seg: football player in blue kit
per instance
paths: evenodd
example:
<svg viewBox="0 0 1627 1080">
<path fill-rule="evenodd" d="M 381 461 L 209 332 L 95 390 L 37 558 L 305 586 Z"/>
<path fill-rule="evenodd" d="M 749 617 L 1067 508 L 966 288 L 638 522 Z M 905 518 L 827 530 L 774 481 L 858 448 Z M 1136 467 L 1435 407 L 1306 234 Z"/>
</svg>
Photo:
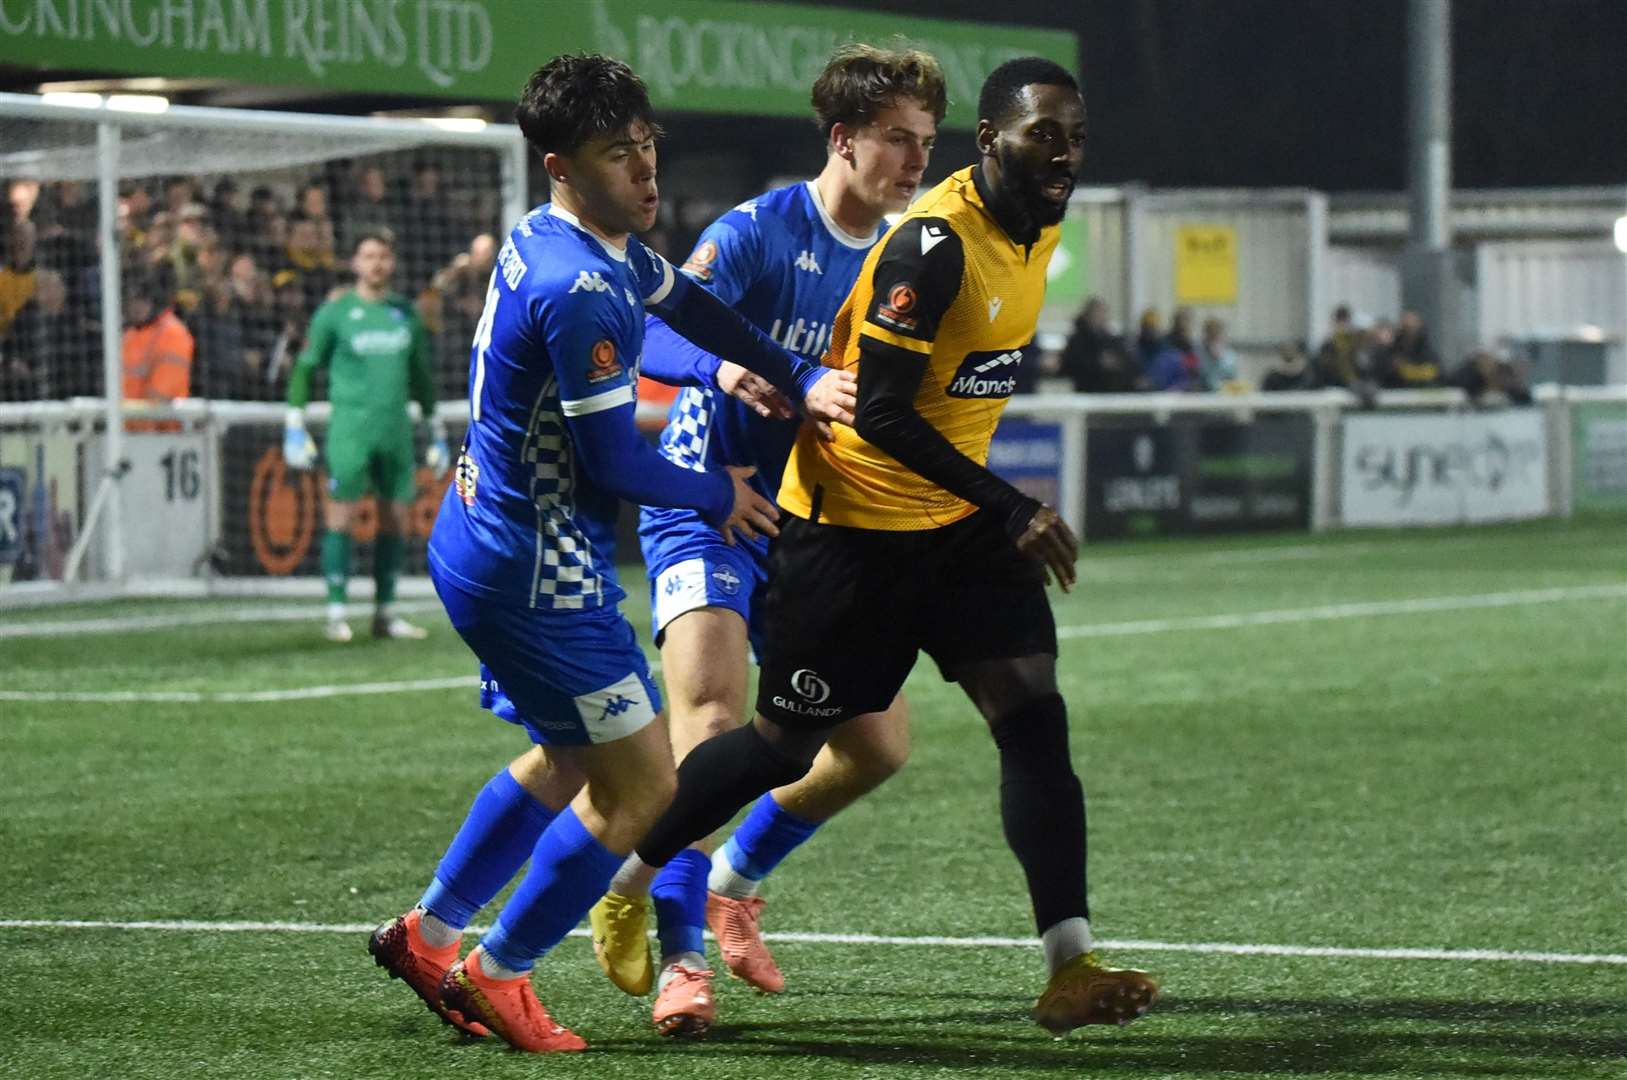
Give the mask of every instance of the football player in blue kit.
<svg viewBox="0 0 1627 1080">
<path fill-rule="evenodd" d="M 767 191 L 723 215 L 704 232 L 682 271 L 802 358 L 817 362 L 830 339 L 833 320 L 878 235 L 884 214 L 905 210 L 920 184 L 946 103 L 943 74 L 935 58 L 922 52 L 852 44 L 838 48 L 812 89 L 812 105 L 826 144 L 826 164 L 816 179 Z M 779 992 L 785 981 L 761 938 L 759 881 L 822 823 L 897 772 L 908 755 L 908 729 L 901 696 L 884 712 L 855 717 L 837 730 L 808 777 L 762 797 L 741 827 L 714 856 L 698 845 L 677 855 L 654 882 L 619 878 L 591 913 L 597 960 L 616 985 L 637 996 L 659 987 L 652 1014 L 657 1029 L 668 1035 L 699 1035 L 715 1020 L 715 998 L 704 954 L 703 927 L 710 923 L 729 971 L 763 992 Z M 756 646 L 768 558 L 766 536 L 729 545 L 693 509 L 645 506 L 639 532 L 651 587 L 655 640 L 660 647 L 674 757 L 681 762 L 693 746 L 746 720 L 749 645 Z M 732 466 L 756 466 L 753 488 L 772 500 L 800 424 L 767 406 L 758 410 L 726 393 L 753 376 L 697 348 L 653 315 L 648 322 L 644 371 L 666 381 L 690 383 L 675 401 L 661 440 L 661 455 L 684 468 L 717 472 Z M 654 900 L 661 954 L 658 980 L 648 944 L 646 887 Z"/>
<path fill-rule="evenodd" d="M 533 991 L 529 971 L 588 911 L 634 844 L 666 806 L 676 784 L 659 695 L 633 630 L 620 612 L 613 546 L 618 501 L 691 508 L 726 540 L 753 541 L 774 532 L 775 506 L 749 485 L 750 468 L 697 473 L 659 456 L 634 425 L 635 391 L 648 309 L 703 348 L 741 360 L 820 420 L 851 420 L 852 383 L 785 351 L 630 235 L 652 227 L 658 208 L 654 142 L 658 133 L 645 87 L 626 65 L 602 56 L 561 56 L 532 75 L 517 107 L 517 121 L 550 177 L 552 199 L 517 223 L 500 250 L 471 352 L 469 431 L 429 543 L 429 573 L 453 625 L 481 662 L 482 705 L 526 729 L 535 745 L 495 775 L 480 792 L 417 907 L 375 930 L 368 943 L 377 963 L 408 983 L 442 1018 L 473 1035 L 493 1032 L 520 1049 L 536 1052 L 580 1050 L 586 1043 L 551 1018 Z M 479 946 L 459 962 L 461 932 L 529 858 L 530 867 Z"/>
</svg>

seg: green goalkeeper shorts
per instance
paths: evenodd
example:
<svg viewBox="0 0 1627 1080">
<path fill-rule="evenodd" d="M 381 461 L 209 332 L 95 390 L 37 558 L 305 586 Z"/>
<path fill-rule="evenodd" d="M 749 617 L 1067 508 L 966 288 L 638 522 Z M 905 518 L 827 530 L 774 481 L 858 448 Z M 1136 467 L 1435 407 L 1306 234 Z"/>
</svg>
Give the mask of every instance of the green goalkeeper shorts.
<svg viewBox="0 0 1627 1080">
<path fill-rule="evenodd" d="M 357 501 L 373 493 L 387 502 L 409 503 L 416 498 L 415 455 L 412 438 L 365 439 L 354 436 L 329 437 L 325 448 L 325 461 L 328 473 L 328 496 L 338 502 Z"/>
</svg>

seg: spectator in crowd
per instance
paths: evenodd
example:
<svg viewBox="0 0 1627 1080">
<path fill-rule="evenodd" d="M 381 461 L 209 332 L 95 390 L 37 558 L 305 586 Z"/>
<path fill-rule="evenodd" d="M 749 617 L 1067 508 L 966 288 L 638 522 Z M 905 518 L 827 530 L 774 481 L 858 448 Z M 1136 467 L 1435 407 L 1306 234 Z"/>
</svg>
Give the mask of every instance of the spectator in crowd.
<svg viewBox="0 0 1627 1080">
<path fill-rule="evenodd" d="M 1317 377 L 1324 385 L 1353 388 L 1370 377 L 1367 368 L 1367 355 L 1362 333 L 1355 324 L 1349 306 L 1341 305 L 1334 310 L 1329 335 L 1319 348 L 1316 359 Z"/>
<path fill-rule="evenodd" d="M 247 251 L 254 237 L 254 229 L 249 210 L 249 203 L 241 186 L 234 178 L 228 176 L 220 179 L 214 186 L 209 206 L 211 225 L 228 252 Z"/>
<path fill-rule="evenodd" d="M 4 257 L 0 264 L 0 338 L 8 333 L 14 320 L 34 295 L 36 286 L 35 244 L 36 232 L 34 224 L 25 217 L 11 220 L 5 231 L 4 242 Z"/>
<path fill-rule="evenodd" d="M 410 296 L 422 289 L 438 269 L 454 258 L 467 236 L 458 226 L 441 185 L 441 169 L 435 162 L 425 159 L 414 163 L 410 182 L 402 210 L 401 255 L 400 284 Z"/>
<path fill-rule="evenodd" d="M 1138 372 L 1144 377 L 1151 369 L 1159 353 L 1164 347 L 1164 336 L 1161 317 L 1156 308 L 1147 308 L 1141 313 L 1136 344 L 1136 360 Z"/>
<path fill-rule="evenodd" d="M 357 236 L 364 232 L 387 230 L 394 234 L 399 232 L 399 216 L 397 202 L 391 198 L 384 170 L 375 164 L 351 169 L 350 176 L 352 186 L 346 191 L 339 208 L 340 231 L 346 248 L 352 247 Z"/>
<path fill-rule="evenodd" d="M 1149 388 L 1156 391 L 1185 392 L 1204 389 L 1198 369 L 1198 358 L 1191 339 L 1191 312 L 1186 309 L 1178 309 L 1173 317 L 1170 332 L 1163 340 L 1143 374 Z M 1144 317 L 1143 332 L 1146 328 Z"/>
<path fill-rule="evenodd" d="M 1220 318 L 1210 317 L 1204 321 L 1201 339 L 1196 349 L 1198 379 L 1203 390 L 1218 391 L 1238 382 L 1239 368 L 1237 355 L 1227 342 L 1225 324 Z"/>
<path fill-rule="evenodd" d="M 37 269 L 34 293 L 0 341 L 0 356 L 14 375 L 21 376 L 25 368 L 31 392 L 23 397 L 60 398 L 96 393 L 101 383 L 101 361 L 98 338 L 100 325 L 84 317 L 85 313 L 68 311 L 69 290 L 63 276 L 51 269 Z M 14 383 L 12 392 L 16 393 L 21 385 Z"/>
<path fill-rule="evenodd" d="M 7 199 L 10 212 L 9 217 L 10 222 L 33 222 L 34 212 L 41 193 L 41 183 L 36 179 L 14 179 L 7 184 Z"/>
<path fill-rule="evenodd" d="M 467 394 L 468 363 L 470 344 L 484 308 L 487 285 L 495 262 L 496 244 L 492 234 L 482 233 L 474 238 L 468 250 L 460 253 L 446 266 L 437 272 L 418 296 L 418 309 L 431 340 L 434 375 L 438 398 L 460 398 Z"/>
<path fill-rule="evenodd" d="M 253 373 L 247 369 L 243 321 L 234 307 L 234 297 L 230 283 L 223 280 L 207 284 L 200 303 L 188 321 L 194 333 L 196 349 L 192 388 L 195 396 L 222 399 L 242 399 L 248 396 L 245 390 L 253 381 Z"/>
<path fill-rule="evenodd" d="M 251 238 L 247 250 L 260 266 L 271 267 L 280 265 L 287 243 L 287 222 L 275 193 L 269 186 L 258 186 L 251 192 L 248 211 L 248 218 Z"/>
<path fill-rule="evenodd" d="M 1262 391 L 1269 392 L 1313 390 L 1318 388 L 1317 372 L 1314 366 L 1308 361 L 1304 344 L 1296 341 L 1281 343 L 1261 382 Z"/>
<path fill-rule="evenodd" d="M 287 244 L 282 265 L 273 277 L 273 284 L 280 291 L 291 282 L 300 291 L 306 316 L 325 301 L 338 282 L 338 269 L 331 240 L 331 233 L 324 233 L 321 220 L 297 215 L 289 224 Z"/>
<path fill-rule="evenodd" d="M 1484 408 L 1511 405 L 1531 405 L 1533 398 L 1524 373 L 1509 357 L 1487 349 L 1479 349 L 1472 353 L 1450 376 L 1448 383 L 1462 388 L 1475 406 Z"/>
<path fill-rule="evenodd" d="M 123 378 L 122 397 L 127 401 L 169 403 L 189 396 L 195 345 L 193 335 L 168 304 L 173 291 L 163 274 L 132 266 L 126 273 L 123 302 L 125 327 L 122 344 Z M 175 425 L 132 422 L 126 424 L 127 430 L 173 430 Z"/>
<path fill-rule="evenodd" d="M 1387 389 L 1418 389 L 1443 386 L 1444 380 L 1440 361 L 1429 340 L 1427 330 L 1420 315 L 1415 311 L 1403 311 L 1393 343 L 1376 357 L 1375 373 L 1380 386 Z"/>
<path fill-rule="evenodd" d="M 1070 380 L 1076 393 L 1124 393 L 1138 389 L 1138 371 L 1132 363 L 1122 342 L 1112 331 L 1108 321 L 1108 306 L 1102 298 L 1094 296 L 1087 300 L 1076 320 L 1058 363 L 1059 373 Z"/>
<path fill-rule="evenodd" d="M 197 184 L 192 178 L 185 176 L 172 176 L 165 179 L 163 186 L 163 205 L 162 209 L 177 217 L 188 206 L 199 201 Z"/>
<path fill-rule="evenodd" d="M 177 219 L 174 237 L 168 248 L 167 261 L 175 288 L 174 305 L 184 318 L 202 303 L 206 272 L 200 264 L 200 253 L 207 247 L 218 247 L 218 238 L 208 226 L 208 211 L 202 204 L 193 203 L 182 209 Z"/>
</svg>

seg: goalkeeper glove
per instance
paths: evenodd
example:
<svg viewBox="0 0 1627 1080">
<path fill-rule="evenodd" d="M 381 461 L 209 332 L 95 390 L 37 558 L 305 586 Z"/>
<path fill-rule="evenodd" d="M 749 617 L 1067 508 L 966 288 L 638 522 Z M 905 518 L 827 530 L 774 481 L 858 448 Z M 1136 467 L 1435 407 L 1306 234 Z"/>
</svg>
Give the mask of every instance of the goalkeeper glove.
<svg viewBox="0 0 1627 1080">
<path fill-rule="evenodd" d="M 283 456 L 286 467 L 298 471 L 307 470 L 314 465 L 317 452 L 315 442 L 305 428 L 302 411 L 297 409 L 290 409 L 287 413 L 283 446 Z"/>
<path fill-rule="evenodd" d="M 450 464 L 450 453 L 443 422 L 433 418 L 429 423 L 430 437 L 423 456 L 423 464 L 437 477 L 444 475 Z"/>
</svg>

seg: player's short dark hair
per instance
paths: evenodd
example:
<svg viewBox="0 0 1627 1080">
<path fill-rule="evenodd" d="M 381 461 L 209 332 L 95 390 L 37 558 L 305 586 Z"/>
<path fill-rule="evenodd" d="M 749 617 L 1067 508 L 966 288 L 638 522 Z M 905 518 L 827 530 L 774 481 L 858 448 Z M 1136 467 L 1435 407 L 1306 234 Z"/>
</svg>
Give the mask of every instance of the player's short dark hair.
<svg viewBox="0 0 1627 1080">
<path fill-rule="evenodd" d="M 358 251 L 363 243 L 370 241 L 379 242 L 394 252 L 397 245 L 396 237 L 394 231 L 387 226 L 379 225 L 372 225 L 360 229 L 354 236 L 351 246 L 351 251 L 353 255 Z"/>
<path fill-rule="evenodd" d="M 879 110 L 893 106 L 900 98 L 917 101 L 941 123 L 948 105 L 944 73 L 935 56 L 911 47 L 888 49 L 862 43 L 848 43 L 837 48 L 812 88 L 811 101 L 819 129 L 827 139 L 836 122 L 855 127 L 869 122 Z"/>
<path fill-rule="evenodd" d="M 1008 120 L 1019 105 L 1023 87 L 1036 84 L 1066 87 L 1077 93 L 1080 89 L 1077 80 L 1062 66 L 1042 56 L 1018 57 L 1001 64 L 990 73 L 980 91 L 978 102 L 978 118 L 997 123 Z"/>
<path fill-rule="evenodd" d="M 522 91 L 516 110 L 516 120 L 527 140 L 539 155 L 573 152 L 598 135 L 623 131 L 640 122 L 659 134 L 645 84 L 625 63 L 599 54 L 568 54 L 555 57 L 533 74 Z"/>
</svg>

